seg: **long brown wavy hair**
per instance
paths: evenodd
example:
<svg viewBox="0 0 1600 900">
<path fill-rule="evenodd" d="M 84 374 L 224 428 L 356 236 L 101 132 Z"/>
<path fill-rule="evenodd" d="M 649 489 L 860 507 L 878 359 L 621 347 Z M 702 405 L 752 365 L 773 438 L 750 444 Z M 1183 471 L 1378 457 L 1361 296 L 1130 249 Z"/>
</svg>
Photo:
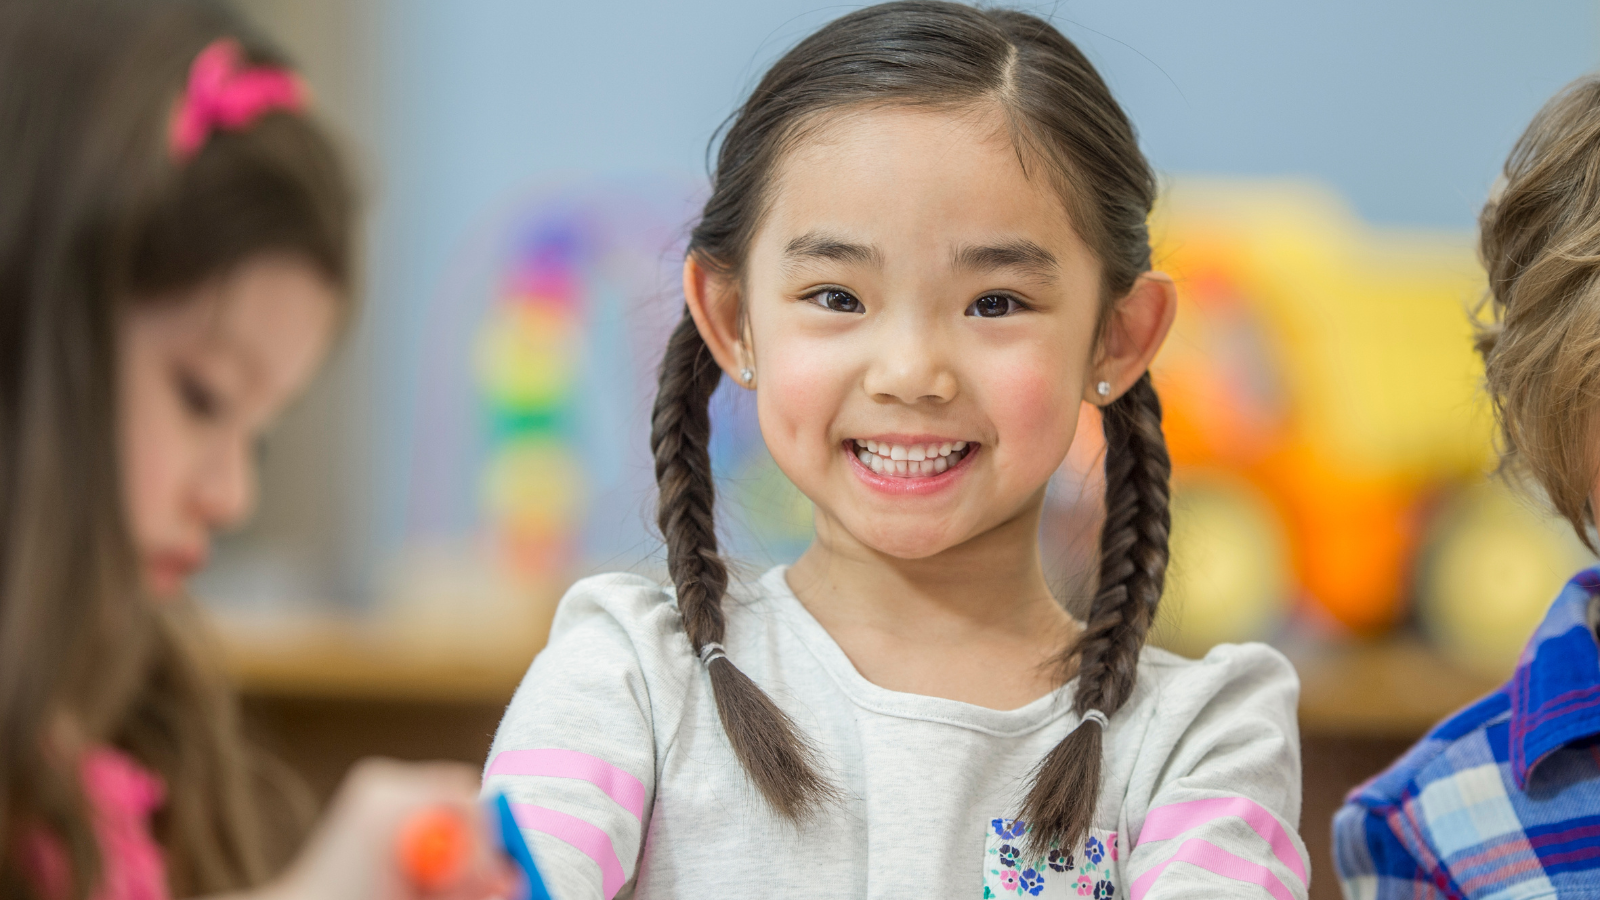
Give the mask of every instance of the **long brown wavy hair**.
<svg viewBox="0 0 1600 900">
<path fill-rule="evenodd" d="M 238 39 L 249 62 L 283 64 L 283 57 L 216 6 L 187 0 L 0 0 L 0 787 L 0 897 L 29 897 L 38 891 L 19 859 L 19 844 L 42 832 L 59 841 L 70 863 L 72 896 L 84 897 L 99 881 L 100 856 L 62 722 L 88 742 L 117 745 L 165 778 L 169 800 L 154 822 L 175 896 L 242 888 L 263 881 L 292 847 L 309 806 L 281 769 L 241 739 L 237 707 L 186 599 L 158 604 L 144 595 L 121 500 L 116 399 L 118 320 L 130 307 L 183 294 L 261 252 L 297 253 L 349 296 L 354 205 L 347 175 L 325 132 L 304 116 L 270 112 L 246 130 L 218 133 L 185 165 L 174 162 L 167 150 L 167 125 L 196 53 L 219 37 Z"/>
<path fill-rule="evenodd" d="M 800 43 L 774 65 L 729 122 L 718 151 L 711 192 L 687 251 L 711 271 L 738 278 L 768 200 L 774 170 L 783 155 L 823 116 L 843 109 L 900 106 L 944 109 L 992 103 L 1006 114 L 1021 157 L 1040 160 L 1102 267 L 1101 331 L 1112 307 L 1151 265 L 1146 221 L 1158 188 L 1129 121 L 1083 53 L 1046 21 L 1023 12 L 977 9 L 953 3 L 909 0 L 878 5 L 840 17 Z M 1160 402 L 1147 374 L 1102 411 L 1106 442 L 1106 517 L 1100 540 L 1098 586 L 1081 639 L 1059 654 L 1060 678 L 1079 674 L 1072 705 L 1080 715 L 1094 708 L 1114 716 L 1134 689 L 1139 656 L 1162 592 L 1168 555 L 1170 464 L 1161 428 Z M 684 626 L 695 651 L 724 637 L 727 567 L 717 550 L 707 404 L 722 375 L 686 310 L 663 356 L 652 426 L 661 529 Z M 779 707 L 726 657 L 714 657 L 708 668 L 718 710 L 732 747 L 755 786 L 774 808 L 791 819 L 803 817 L 830 801 L 835 791 L 820 773 L 814 748 Z M 1035 848 L 1074 841 L 1091 825 L 1100 786 L 1102 730 L 1090 721 L 1073 730 L 1038 766 L 1020 812 Z"/>
</svg>

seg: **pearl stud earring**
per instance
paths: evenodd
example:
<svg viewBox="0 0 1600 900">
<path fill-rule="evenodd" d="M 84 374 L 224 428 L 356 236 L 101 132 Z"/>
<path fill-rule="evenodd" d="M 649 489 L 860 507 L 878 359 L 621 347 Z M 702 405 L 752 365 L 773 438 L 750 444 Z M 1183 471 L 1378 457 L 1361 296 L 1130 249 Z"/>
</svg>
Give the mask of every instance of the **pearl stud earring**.
<svg viewBox="0 0 1600 900">
<path fill-rule="evenodd" d="M 753 385 L 755 374 L 752 369 L 747 367 L 740 370 L 740 377 L 743 383 L 747 386 Z"/>
<path fill-rule="evenodd" d="M 1110 396 L 1109 395 L 1111 388 L 1110 382 L 1102 380 L 1096 386 L 1096 391 L 1099 396 L 1104 397 Z"/>
</svg>

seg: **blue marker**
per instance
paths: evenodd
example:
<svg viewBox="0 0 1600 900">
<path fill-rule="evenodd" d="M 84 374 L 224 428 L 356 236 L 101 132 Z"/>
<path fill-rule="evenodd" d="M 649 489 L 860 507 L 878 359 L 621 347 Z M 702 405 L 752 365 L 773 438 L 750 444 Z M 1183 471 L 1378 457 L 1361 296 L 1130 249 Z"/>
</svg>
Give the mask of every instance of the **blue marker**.
<svg viewBox="0 0 1600 900">
<path fill-rule="evenodd" d="M 494 803 L 499 823 L 499 834 L 504 852 L 516 862 L 526 877 L 527 892 L 516 900 L 552 900 L 537 869 L 534 859 L 515 819 L 507 796 L 503 792 L 495 796 Z"/>
</svg>

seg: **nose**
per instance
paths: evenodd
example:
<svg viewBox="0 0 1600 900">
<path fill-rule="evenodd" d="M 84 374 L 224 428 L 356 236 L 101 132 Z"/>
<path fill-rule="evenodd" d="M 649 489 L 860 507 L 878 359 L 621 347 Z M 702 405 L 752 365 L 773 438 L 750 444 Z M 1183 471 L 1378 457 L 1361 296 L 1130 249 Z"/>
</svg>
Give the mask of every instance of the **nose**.
<svg viewBox="0 0 1600 900">
<path fill-rule="evenodd" d="M 909 404 L 929 403 L 942 404 L 954 399 L 959 387 L 952 348 L 943 329 L 920 315 L 906 314 L 886 322 L 874 337 L 873 361 L 866 373 L 862 386 L 874 399 Z"/>
<path fill-rule="evenodd" d="M 256 467 L 253 444 L 247 439 L 228 439 L 220 442 L 201 468 L 195 488 L 195 510 L 209 530 L 222 530 L 241 524 L 253 511 L 256 498 Z"/>
</svg>

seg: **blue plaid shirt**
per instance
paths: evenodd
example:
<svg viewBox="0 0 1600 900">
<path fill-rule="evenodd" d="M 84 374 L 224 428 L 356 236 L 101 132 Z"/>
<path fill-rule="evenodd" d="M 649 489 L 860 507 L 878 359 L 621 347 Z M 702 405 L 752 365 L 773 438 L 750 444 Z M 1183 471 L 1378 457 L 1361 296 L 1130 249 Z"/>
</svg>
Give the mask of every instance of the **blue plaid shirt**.
<svg viewBox="0 0 1600 900">
<path fill-rule="evenodd" d="M 1334 819 L 1335 858 L 1346 897 L 1379 900 L 1454 898 L 1513 900 L 1556 897 L 1600 898 L 1600 648 L 1586 618 L 1590 599 L 1600 588 L 1599 567 L 1582 571 L 1565 587 L 1524 651 L 1516 671 L 1504 687 L 1441 724 L 1386 771 L 1354 791 Z"/>
</svg>

